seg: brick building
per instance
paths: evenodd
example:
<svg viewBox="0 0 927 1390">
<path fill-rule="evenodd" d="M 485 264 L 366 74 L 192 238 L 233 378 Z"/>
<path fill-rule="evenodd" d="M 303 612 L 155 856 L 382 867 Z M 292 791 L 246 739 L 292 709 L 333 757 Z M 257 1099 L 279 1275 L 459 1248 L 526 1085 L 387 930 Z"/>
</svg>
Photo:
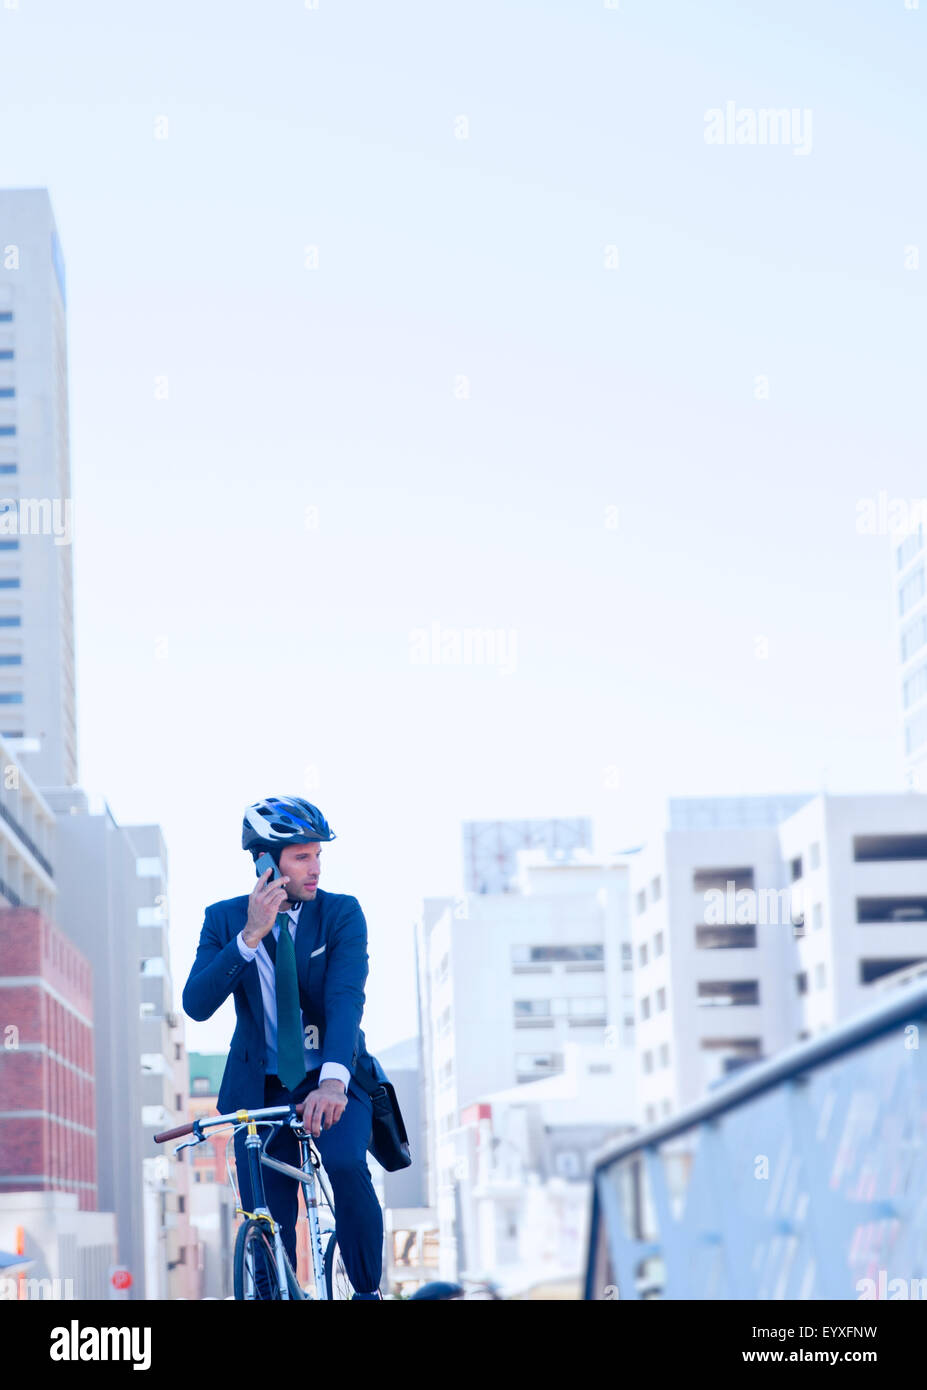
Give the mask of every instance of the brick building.
<svg viewBox="0 0 927 1390">
<path fill-rule="evenodd" d="M 59 1191 L 77 1194 L 79 1210 L 97 1210 L 97 1187 L 91 970 L 88 961 L 66 936 L 35 908 L 0 908 L 0 1025 L 3 1043 L 0 1053 L 0 1191 Z"/>
</svg>

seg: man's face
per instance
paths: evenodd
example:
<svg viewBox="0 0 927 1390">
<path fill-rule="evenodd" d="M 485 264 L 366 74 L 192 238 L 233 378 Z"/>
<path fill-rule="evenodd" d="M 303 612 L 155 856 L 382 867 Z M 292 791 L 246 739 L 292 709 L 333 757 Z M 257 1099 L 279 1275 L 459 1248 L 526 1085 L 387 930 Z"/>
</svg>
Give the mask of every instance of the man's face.
<svg viewBox="0 0 927 1390">
<path fill-rule="evenodd" d="M 316 896 L 318 880 L 320 875 L 320 856 L 322 847 L 319 841 L 306 844 L 288 845 L 281 850 L 279 858 L 279 868 L 282 875 L 290 876 L 287 888 L 289 899 L 294 902 L 311 901 Z"/>
</svg>

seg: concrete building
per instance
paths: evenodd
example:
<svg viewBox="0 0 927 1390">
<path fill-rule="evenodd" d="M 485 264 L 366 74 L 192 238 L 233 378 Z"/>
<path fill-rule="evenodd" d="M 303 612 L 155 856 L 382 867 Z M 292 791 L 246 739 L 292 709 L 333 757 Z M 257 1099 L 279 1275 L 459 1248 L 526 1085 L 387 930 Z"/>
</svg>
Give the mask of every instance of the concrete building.
<svg viewBox="0 0 927 1390">
<path fill-rule="evenodd" d="M 462 1129 L 462 1112 L 488 1094 L 562 1073 L 567 1042 L 609 1051 L 594 1063 L 598 1074 L 611 1080 L 615 1125 L 632 1121 L 638 1113 L 626 974 L 630 969 L 627 862 L 596 864 L 578 851 L 552 872 L 529 857 L 517 867 L 508 891 L 496 894 L 470 893 L 461 898 L 427 899 L 416 932 L 423 1065 L 424 1119 L 428 1165 L 425 1204 L 438 1212 L 442 1277 L 455 1277 L 464 1253 L 463 1175 L 469 1157 Z"/>
<path fill-rule="evenodd" d="M 902 793 L 890 796 L 700 799 L 670 802 L 670 828 L 646 845 L 631 865 L 631 890 L 638 1067 L 643 1123 L 654 1123 L 695 1100 L 742 1065 L 770 1056 L 860 1010 L 871 996 L 871 986 L 881 976 L 927 958 L 927 801 Z"/>
<path fill-rule="evenodd" d="M 565 1069 L 555 1076 L 491 1093 L 462 1111 L 459 1147 L 464 1156 L 459 1165 L 459 1203 L 463 1241 L 459 1252 L 461 1274 L 476 1279 L 493 1279 L 505 1297 L 579 1298 L 592 1200 L 592 1156 L 605 1143 L 633 1130 L 633 1114 L 616 1123 L 615 1048 L 569 1042 L 564 1045 Z"/>
<path fill-rule="evenodd" d="M 75 700 L 66 310 L 64 263 L 48 192 L 43 189 L 0 190 L 0 736 L 16 741 L 32 780 L 39 786 L 73 784 L 78 778 Z"/>
<path fill-rule="evenodd" d="M 76 1192 L 59 1190 L 0 1192 L 0 1248 L 9 1251 L 21 1251 L 29 1263 L 22 1272 L 0 1277 L 0 1295 L 5 1299 L 104 1300 L 115 1296 L 109 1279 L 116 1263 L 115 1217 L 113 1213 L 81 1209 Z"/>
<path fill-rule="evenodd" d="M 141 980 L 140 1037 L 142 1147 L 145 1195 L 146 1298 L 153 1299 L 196 1298 L 199 1286 L 196 1235 L 191 1223 L 189 1162 L 170 1162 L 162 1146 L 154 1144 L 154 1133 L 183 1122 L 188 1112 L 189 1078 L 184 1015 L 174 1011 L 169 939 L 167 850 L 159 825 L 135 825 L 124 828 L 136 854 L 135 860 Z"/>
</svg>

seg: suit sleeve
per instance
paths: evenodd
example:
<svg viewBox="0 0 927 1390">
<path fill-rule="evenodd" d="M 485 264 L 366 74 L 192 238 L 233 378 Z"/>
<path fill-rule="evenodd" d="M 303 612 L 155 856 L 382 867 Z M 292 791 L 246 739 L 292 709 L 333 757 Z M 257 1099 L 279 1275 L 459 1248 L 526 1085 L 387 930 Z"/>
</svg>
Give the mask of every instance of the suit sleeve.
<svg viewBox="0 0 927 1390">
<path fill-rule="evenodd" d="M 182 1004 L 185 1014 L 197 1021 L 204 1021 L 213 1015 L 240 982 L 241 973 L 249 963 L 241 954 L 236 936 L 226 943 L 222 940 L 213 907 L 207 907 L 195 959 L 183 991 Z"/>
<path fill-rule="evenodd" d="M 364 915 L 356 898 L 349 897 L 345 911 L 330 935 L 324 988 L 325 1030 L 322 1053 L 322 1063 L 337 1063 L 354 1072 L 359 1039 L 359 1031 L 365 1003 L 364 988 L 368 973 L 367 928 Z"/>
</svg>

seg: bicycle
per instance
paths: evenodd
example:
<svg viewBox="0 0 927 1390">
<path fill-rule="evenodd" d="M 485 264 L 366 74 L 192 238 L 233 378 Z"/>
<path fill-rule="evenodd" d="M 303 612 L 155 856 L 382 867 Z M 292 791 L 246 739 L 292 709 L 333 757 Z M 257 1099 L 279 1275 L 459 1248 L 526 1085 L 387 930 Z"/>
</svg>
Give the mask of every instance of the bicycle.
<svg viewBox="0 0 927 1390">
<path fill-rule="evenodd" d="M 226 1173 L 236 1197 L 236 1214 L 246 1217 L 238 1229 L 233 1260 L 233 1288 L 235 1300 L 258 1301 L 262 1283 L 272 1301 L 313 1299 L 313 1294 L 301 1288 L 283 1244 L 278 1223 L 272 1218 L 266 1199 L 261 1168 L 266 1165 L 301 1183 L 309 1229 L 309 1248 L 316 1299 L 350 1299 L 354 1291 L 340 1254 L 334 1227 L 334 1204 L 317 1149 L 298 1118 L 296 1105 L 290 1104 L 203 1118 L 153 1136 L 157 1144 L 191 1134 L 195 1137 L 175 1147 L 175 1155 L 206 1140 L 205 1129 L 232 1124 L 226 1145 Z M 232 1174 L 229 1152 L 237 1132 L 246 1127 L 245 1145 L 253 1193 L 257 1199 L 254 1212 L 245 1212 Z M 261 1126 L 275 1133 L 286 1121 L 286 1116 L 299 1144 L 300 1168 L 266 1154 L 267 1135 L 263 1143 L 257 1129 Z M 319 1216 L 318 1187 L 331 1214 L 332 1225 L 323 1231 Z"/>
</svg>

